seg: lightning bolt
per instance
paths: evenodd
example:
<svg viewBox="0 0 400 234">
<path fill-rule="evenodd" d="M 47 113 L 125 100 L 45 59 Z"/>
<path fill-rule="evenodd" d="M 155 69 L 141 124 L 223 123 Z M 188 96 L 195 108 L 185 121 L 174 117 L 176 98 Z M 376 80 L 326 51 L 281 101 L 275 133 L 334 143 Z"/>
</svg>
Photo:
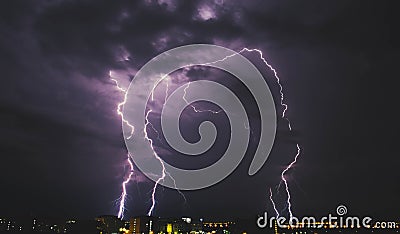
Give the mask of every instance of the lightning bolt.
<svg viewBox="0 0 400 234">
<path fill-rule="evenodd" d="M 164 163 L 163 162 L 156 152 L 153 146 L 153 141 L 148 135 L 148 127 L 151 127 L 157 135 L 157 139 L 162 143 L 159 133 L 150 121 L 149 116 L 152 111 L 153 110 L 149 109 L 146 114 L 145 119 L 145 126 L 144 131 L 145 139 L 149 141 L 153 152 L 154 157 L 159 161 L 162 167 L 162 173 L 155 183 L 152 190 L 152 194 L 151 198 L 152 204 L 148 212 L 148 216 L 151 216 L 155 208 L 156 202 L 156 191 L 158 186 L 161 181 L 165 179 L 167 174 L 173 181 L 176 187 L 175 179 L 168 173 L 166 172 Z M 123 101 L 118 104 L 117 113 L 121 118 L 124 124 L 130 127 L 131 131 L 127 139 L 131 138 L 134 132 L 134 126 L 129 123 L 124 117 L 122 109 L 127 100 L 127 90 L 121 87 L 116 79 L 111 78 L 111 80 L 115 82 L 117 89 L 125 94 Z M 131 172 L 126 180 L 122 184 L 123 191 L 121 195 L 119 208 L 118 217 L 123 218 L 123 214 L 125 210 L 125 203 L 127 194 L 126 190 L 126 186 L 129 182 L 133 173 L 133 165 L 129 157 L 128 159 L 131 167 Z M 162 76 L 159 82 L 165 79 L 167 81 L 166 84 L 165 97 L 163 105 L 164 106 L 166 102 L 168 95 L 169 87 L 168 76 Z M 158 83 L 157 81 L 152 90 L 151 95 L 151 100 L 154 101 L 154 92 Z M 187 201 L 183 193 L 179 190 L 177 190 L 184 199 L 186 204 Z"/>
<path fill-rule="evenodd" d="M 273 206 L 274 212 L 275 210 L 276 218 L 280 217 L 279 216 L 279 213 L 276 207 L 275 203 L 273 199 L 273 194 L 271 188 L 269 190 L 270 194 L 269 198 Z"/>
<path fill-rule="evenodd" d="M 290 220 L 291 222 L 293 218 L 293 214 L 291 208 L 291 204 L 290 199 L 291 201 L 291 196 L 289 188 L 288 183 L 285 177 L 285 173 L 292 168 L 297 161 L 298 158 L 300 154 L 300 149 L 299 144 L 296 144 L 297 149 L 297 153 L 294 158 L 294 160 L 282 171 L 281 176 L 282 181 L 284 181 L 286 191 L 287 195 L 288 210 L 290 218 Z"/>
<path fill-rule="evenodd" d="M 124 213 L 126 209 L 125 206 L 127 195 L 127 188 L 126 188 L 132 177 L 134 171 L 134 167 L 132 162 L 131 160 L 131 156 L 128 152 L 127 156 L 127 160 L 130 167 L 130 170 L 127 177 L 126 178 L 121 184 L 122 190 L 119 200 L 119 206 L 118 215 L 117 213 L 118 218 L 123 219 L 124 217 Z M 112 78 L 111 74 L 111 70 L 109 73 L 110 80 L 111 80 L 115 83 L 116 87 L 120 92 L 124 93 L 124 98 L 122 102 L 118 103 L 117 108 L 117 114 L 120 116 L 123 123 L 130 127 L 131 131 L 129 137 L 128 135 L 127 140 L 131 138 L 134 132 L 134 126 L 129 123 L 124 117 L 122 110 L 123 105 L 126 103 L 127 98 L 127 94 L 126 89 L 121 87 L 116 79 Z"/>
<path fill-rule="evenodd" d="M 162 167 L 162 174 L 157 180 L 154 185 L 152 192 L 152 204 L 149 210 L 147 215 L 150 216 L 151 216 L 154 210 L 156 202 L 155 196 L 156 194 L 157 187 L 161 181 L 165 179 L 166 173 L 165 166 L 162 160 L 155 151 L 154 147 L 153 146 L 153 142 L 151 138 L 150 139 L 147 133 L 147 126 L 148 126 L 150 122 L 149 119 L 149 115 L 152 111 L 153 110 L 149 109 L 146 114 L 145 119 L 145 126 L 144 131 L 145 135 L 145 139 L 149 141 L 150 143 L 151 149 L 152 147 L 154 157 L 159 161 Z"/>
<path fill-rule="evenodd" d="M 277 85 L 279 86 L 280 100 L 280 105 L 281 105 L 283 109 L 282 111 L 281 118 L 287 121 L 288 127 L 290 131 L 291 132 L 292 132 L 292 128 L 291 123 L 289 119 L 286 115 L 287 109 L 288 111 L 288 106 L 285 102 L 284 100 L 284 96 L 283 87 L 280 80 L 281 80 L 275 68 L 267 62 L 267 61 L 264 57 L 262 51 L 258 49 L 253 49 L 243 48 L 242 50 L 237 53 L 241 53 L 245 51 L 248 52 L 257 52 L 263 62 L 273 73 L 276 80 Z M 291 195 L 287 179 L 286 180 L 285 175 L 296 163 L 301 151 L 300 145 L 297 142 L 296 146 L 297 148 L 297 152 L 292 162 L 282 171 L 281 176 L 281 181 L 282 183 L 282 180 L 285 185 L 285 190 L 287 195 L 288 213 L 289 211 L 290 220 L 292 220 L 293 216 L 291 200 Z M 280 215 L 277 211 L 275 204 L 272 199 L 272 191 L 271 194 L 270 199 L 273 205 L 274 209 L 278 216 Z"/>
<path fill-rule="evenodd" d="M 153 147 L 153 142 L 151 138 L 149 138 L 146 130 L 147 126 L 150 126 L 157 135 L 158 140 L 162 143 L 160 136 L 160 134 L 151 123 L 149 119 L 149 115 L 152 111 L 151 109 L 146 113 L 145 120 L 145 137 L 150 143 L 153 153 L 156 158 L 160 163 L 162 167 L 162 175 L 158 178 L 153 187 L 152 192 L 152 204 L 148 212 L 148 216 L 151 216 L 155 208 L 156 203 L 156 199 L 155 197 L 157 188 L 160 182 L 164 180 L 167 175 L 173 182 L 176 188 L 176 182 L 174 178 L 166 171 L 165 166 L 163 161 L 156 152 L 154 148 Z M 170 79 L 168 75 L 167 73 L 167 75 L 163 75 L 159 81 L 154 85 L 151 94 L 151 100 L 154 101 L 154 92 L 156 87 L 159 82 L 165 80 L 166 82 L 165 95 L 163 104 L 162 108 L 164 108 L 167 101 L 169 90 L 169 83 Z M 180 190 L 176 189 L 181 196 L 182 196 L 186 205 L 187 201 L 187 200 L 185 196 Z"/>
<path fill-rule="evenodd" d="M 240 50 L 240 51 L 216 61 L 204 65 L 212 64 L 224 61 L 238 54 L 242 54 L 244 52 L 256 52 L 266 67 L 267 66 L 273 73 L 277 84 L 279 88 L 280 100 L 280 104 L 283 110 L 282 111 L 281 118 L 287 121 L 288 128 L 292 133 L 292 128 L 291 123 L 289 119 L 286 115 L 287 109 L 288 111 L 288 106 L 285 102 L 283 87 L 280 80 L 281 80 L 275 68 L 267 62 L 263 55 L 262 51 L 259 49 L 254 49 L 244 48 Z M 291 209 L 292 206 L 291 201 L 291 196 L 289 187 L 287 179 L 286 180 L 285 175 L 296 163 L 301 151 L 300 145 L 296 144 L 297 149 L 297 153 L 294 158 L 294 160 L 282 171 L 281 176 L 281 180 L 285 185 L 285 189 L 287 196 L 288 210 L 291 221 L 293 217 L 293 213 Z M 275 204 L 272 199 L 272 196 L 269 197 L 273 205 L 274 209 L 279 217 Z M 281 186 L 279 184 L 278 188 Z"/>
<path fill-rule="evenodd" d="M 159 160 L 162 167 L 162 174 L 160 178 L 156 182 L 152 190 L 152 204 L 148 213 L 148 217 L 152 214 L 155 207 L 156 202 L 155 197 L 158 184 L 165 178 L 166 174 L 165 167 L 162 159 L 158 156 L 153 147 L 153 142 L 151 138 L 149 138 L 147 131 L 147 127 L 150 126 L 158 135 L 158 139 L 161 140 L 158 132 L 150 122 L 149 119 L 149 115 L 152 110 L 150 109 L 146 114 L 145 121 L 146 119 L 144 131 L 145 138 L 149 141 L 155 157 Z M 127 192 L 126 187 L 131 179 L 133 172 L 133 166 L 132 162 L 130 158 L 131 157 L 128 153 L 128 161 L 131 169 L 129 173 L 127 178 L 121 183 L 122 191 L 119 201 L 119 205 L 118 218 L 123 219 L 124 215 Z M 129 123 L 124 117 L 122 110 L 122 107 L 126 104 L 127 98 L 127 90 L 119 85 L 118 81 L 111 77 L 111 70 L 109 75 L 111 80 L 115 83 L 116 87 L 119 91 L 124 93 L 124 98 L 122 102 L 118 103 L 117 108 L 117 115 L 121 116 L 122 122 L 128 126 L 131 130 L 130 134 L 127 139 L 131 138 L 134 132 L 134 126 Z M 155 86 L 152 92 L 152 100 L 154 100 L 154 92 Z M 168 84 L 167 86 L 166 95 L 168 92 Z M 162 77 L 163 80 L 166 77 Z M 183 194 L 179 191 L 182 195 Z M 185 200 L 186 203 L 186 197 Z"/>
<path fill-rule="evenodd" d="M 118 218 L 122 219 L 124 218 L 125 206 L 125 205 L 127 194 L 126 186 L 130 181 L 134 172 L 134 168 L 130 156 L 129 152 L 127 155 L 127 160 L 130 168 L 129 168 L 130 170 L 127 177 L 122 183 L 122 193 L 119 200 L 119 205 Z"/>
</svg>

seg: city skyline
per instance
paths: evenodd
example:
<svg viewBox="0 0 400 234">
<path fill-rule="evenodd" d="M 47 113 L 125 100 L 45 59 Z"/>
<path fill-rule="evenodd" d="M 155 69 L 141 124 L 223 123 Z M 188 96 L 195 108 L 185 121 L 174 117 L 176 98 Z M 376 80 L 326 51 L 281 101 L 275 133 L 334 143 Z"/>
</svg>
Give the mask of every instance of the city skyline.
<svg viewBox="0 0 400 234">
<path fill-rule="evenodd" d="M 379 231 L 379 233 L 398 233 L 400 229 L 400 222 L 391 221 L 389 222 L 381 222 L 379 226 L 369 227 L 359 227 L 348 224 L 341 226 L 336 222 L 324 221 L 326 222 L 300 222 L 295 224 L 283 223 L 276 220 L 264 227 L 255 227 L 252 219 L 213 219 L 188 217 L 172 218 L 168 218 L 148 216 L 138 216 L 123 220 L 114 215 L 101 215 L 91 219 L 81 220 L 72 218 L 66 219 L 24 218 L 0 218 L 0 232 L 5 233 L 86 233 L 109 234 L 113 233 L 128 234 L 152 233 L 168 234 L 172 233 L 185 234 L 210 234 L 221 233 L 225 234 L 236 233 L 256 233 L 293 234 L 306 233 L 311 232 L 315 234 L 320 233 L 354 233 L 354 231 L 362 233 L 374 233 L 374 231 Z M 285 227 L 281 227 L 282 224 L 288 225 Z"/>
</svg>

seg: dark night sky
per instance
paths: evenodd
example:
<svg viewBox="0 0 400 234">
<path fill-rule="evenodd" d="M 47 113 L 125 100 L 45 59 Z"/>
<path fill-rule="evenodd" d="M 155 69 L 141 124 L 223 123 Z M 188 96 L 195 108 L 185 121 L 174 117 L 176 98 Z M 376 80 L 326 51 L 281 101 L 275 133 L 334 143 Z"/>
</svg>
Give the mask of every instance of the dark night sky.
<svg viewBox="0 0 400 234">
<path fill-rule="evenodd" d="M 398 218 L 400 190 L 398 139 L 399 126 L 397 113 L 398 43 L 395 7 L 388 1 L 189 1 L 177 0 L 115 1 L 95 0 L 20 1 L 0 1 L 0 66 L 2 76 L 0 90 L 0 182 L 1 188 L 0 215 L 25 215 L 93 217 L 100 214 L 117 214 L 116 202 L 126 167 L 126 153 L 121 130 L 121 121 L 114 111 L 122 96 L 109 79 L 109 71 L 126 71 L 131 75 L 150 59 L 163 51 L 182 45 L 197 43 L 211 43 L 237 50 L 245 47 L 262 49 L 270 62 L 280 74 L 289 106 L 288 114 L 294 127 L 294 134 L 289 134 L 283 123 L 279 124 L 274 148 L 268 161 L 260 172 L 251 178 L 246 173 L 251 160 L 250 154 L 234 173 L 223 182 L 205 190 L 185 192 L 188 201 L 185 205 L 177 191 L 159 188 L 156 216 L 219 216 L 252 217 L 266 210 L 271 211 L 267 190 L 279 183 L 280 170 L 293 158 L 296 141 L 301 144 L 303 151 L 298 163 L 289 176 L 293 199 L 293 210 L 298 216 L 311 214 L 322 215 L 334 212 L 338 204 L 345 204 L 351 214 Z M 129 187 L 128 216 L 145 214 L 150 205 L 150 190 L 153 184 L 138 173 L 135 181 Z M 284 191 L 277 198 L 279 207 L 284 208 Z M 129 61 L 118 61 L 127 53 L 131 56 Z M 256 56 L 248 55 L 251 60 L 260 66 Z M 268 80 L 269 85 L 274 86 L 273 80 Z M 273 87 L 274 99 L 278 97 Z M 217 146 L 217 151 L 226 146 Z"/>
</svg>

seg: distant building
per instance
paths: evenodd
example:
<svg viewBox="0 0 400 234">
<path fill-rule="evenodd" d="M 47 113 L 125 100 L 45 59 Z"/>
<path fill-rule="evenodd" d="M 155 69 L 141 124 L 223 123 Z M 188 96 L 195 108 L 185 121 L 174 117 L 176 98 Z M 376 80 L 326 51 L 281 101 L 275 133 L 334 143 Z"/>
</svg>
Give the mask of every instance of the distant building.
<svg viewBox="0 0 400 234">
<path fill-rule="evenodd" d="M 95 219 L 97 222 L 97 229 L 103 234 L 117 234 L 121 233 L 120 229 L 124 228 L 124 222 L 116 216 L 108 215 L 103 215 L 105 216 L 100 216 Z"/>
<path fill-rule="evenodd" d="M 71 219 L 66 221 L 65 232 L 63 233 L 76 233 L 95 234 L 99 234 L 100 232 L 100 230 L 98 230 L 99 222 L 95 220 L 75 220 Z"/>
<path fill-rule="evenodd" d="M 159 227 L 158 232 L 160 233 L 173 234 L 177 233 L 180 234 L 182 233 L 187 234 L 191 234 L 202 233 L 203 227 L 203 225 L 201 221 L 195 221 L 189 217 L 183 217 L 185 218 L 177 219 L 160 219 L 159 222 Z"/>
<path fill-rule="evenodd" d="M 145 234 L 154 233 L 158 233 L 159 227 L 158 222 L 158 218 L 149 216 L 138 216 L 140 217 L 135 217 L 130 219 L 129 233 L 132 234 L 136 234 L 147 233 Z"/>
<path fill-rule="evenodd" d="M 23 229 L 22 225 L 19 224 L 14 221 L 15 220 L 4 218 L 0 218 L 0 232 L 11 231 L 21 231 Z"/>
</svg>

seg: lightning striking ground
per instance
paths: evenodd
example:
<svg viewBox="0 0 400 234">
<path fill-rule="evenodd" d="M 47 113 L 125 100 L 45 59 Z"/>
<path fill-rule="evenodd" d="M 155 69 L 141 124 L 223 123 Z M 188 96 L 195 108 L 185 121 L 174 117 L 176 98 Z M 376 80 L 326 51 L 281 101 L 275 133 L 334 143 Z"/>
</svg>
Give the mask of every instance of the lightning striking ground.
<svg viewBox="0 0 400 234">
<path fill-rule="evenodd" d="M 204 65 L 212 64 L 224 61 L 238 54 L 242 54 L 244 52 L 256 52 L 259 56 L 262 61 L 273 73 L 277 84 L 279 88 L 280 100 L 280 104 L 283 108 L 281 118 L 287 121 L 288 127 L 291 133 L 292 129 L 291 123 L 289 119 L 286 115 L 286 111 L 288 110 L 288 106 L 285 102 L 283 87 L 280 80 L 281 80 L 275 68 L 267 62 L 263 55 L 262 51 L 259 49 L 255 49 L 243 48 L 238 52 L 234 54 L 225 57 L 219 60 Z M 285 188 L 287 196 L 288 210 L 290 217 L 291 221 L 293 217 L 293 213 L 291 209 L 292 205 L 291 204 L 291 196 L 289 186 L 287 181 L 285 177 L 286 172 L 292 168 L 296 163 L 301 151 L 300 145 L 296 144 L 297 149 L 297 153 L 295 156 L 293 161 L 282 171 L 281 176 L 281 182 L 285 183 Z M 275 211 L 277 212 L 275 204 L 271 198 Z"/>
<path fill-rule="evenodd" d="M 279 86 L 280 100 L 280 104 L 283 108 L 281 116 L 281 118 L 286 120 L 287 121 L 290 132 L 292 132 L 292 128 L 291 123 L 289 119 L 286 115 L 286 111 L 288 110 L 288 105 L 285 103 L 284 98 L 283 86 L 282 85 L 276 69 L 271 66 L 263 56 L 263 54 L 261 50 L 257 49 L 253 49 L 243 48 L 242 50 L 237 53 L 241 53 L 245 51 L 250 52 L 256 52 L 259 54 L 260 58 L 263 62 L 273 73 L 276 80 L 277 85 Z M 285 177 L 286 172 L 292 168 L 296 163 L 301 151 L 300 145 L 297 142 L 296 146 L 297 148 L 297 152 L 292 162 L 282 171 L 281 175 L 281 179 L 284 183 L 287 196 L 288 212 L 289 212 L 290 220 L 291 221 L 293 217 L 292 207 L 291 200 L 291 195 L 288 183 L 286 178 Z M 275 204 L 272 199 L 272 197 L 271 196 L 271 201 L 273 205 L 275 212 L 279 215 L 276 209 Z M 271 193 L 272 195 L 272 190 Z"/>
<path fill-rule="evenodd" d="M 211 64 L 224 61 L 238 54 L 242 54 L 244 52 L 256 52 L 259 56 L 262 61 L 273 73 L 277 84 L 279 88 L 280 100 L 280 104 L 283 108 L 281 118 L 287 121 L 288 127 L 291 132 L 292 130 L 291 123 L 289 119 L 286 115 L 286 111 L 288 110 L 288 105 L 285 103 L 284 98 L 283 86 L 282 85 L 280 79 L 276 70 L 272 65 L 270 65 L 264 57 L 262 51 L 259 49 L 255 49 L 243 48 L 238 52 L 234 54 L 225 57 L 209 64 Z M 292 168 L 296 163 L 301 151 L 300 145 L 296 144 L 297 149 L 297 153 L 295 156 L 293 161 L 282 171 L 281 176 L 281 182 L 285 183 L 285 188 L 287 196 L 288 210 L 291 221 L 293 216 L 291 200 L 291 196 L 289 186 L 286 178 L 285 177 L 286 172 Z M 273 201 L 271 196 L 270 198 L 273 205 L 274 209 L 277 213 L 278 217 L 279 215 L 276 209 L 275 203 Z"/>
<path fill-rule="evenodd" d="M 154 127 L 149 120 L 149 115 L 152 111 L 151 109 L 146 113 L 145 120 L 145 122 L 146 120 L 144 132 L 145 130 L 145 137 L 150 143 L 151 147 L 153 151 L 153 154 L 160 163 L 162 167 L 162 175 L 158 178 L 153 187 L 152 192 L 152 199 L 151 197 L 152 204 L 148 212 L 148 216 L 151 216 L 154 211 L 156 203 L 156 199 L 155 199 L 157 187 L 158 187 L 159 183 L 165 179 L 166 175 L 174 182 L 175 188 L 176 186 L 175 179 L 166 171 L 165 166 L 163 161 L 156 152 L 153 146 L 153 142 L 151 138 L 148 137 L 147 130 L 147 126 L 150 126 L 157 135 L 158 140 L 162 143 L 160 136 L 160 134 Z M 166 81 L 166 85 L 164 101 L 162 105 L 164 109 L 168 96 L 169 88 L 169 78 L 168 73 L 167 75 L 163 75 L 153 87 L 151 94 L 151 100 L 154 101 L 154 92 L 156 87 L 158 83 L 165 80 Z M 177 189 L 178 193 L 182 196 L 186 204 L 187 200 L 183 193 L 179 190 Z"/>
<path fill-rule="evenodd" d="M 158 156 L 153 147 L 153 143 L 152 139 L 148 137 L 147 131 L 147 127 L 150 125 L 154 131 L 158 134 L 156 130 L 151 124 L 148 118 L 151 111 L 150 109 L 146 114 L 146 121 L 144 130 L 145 138 L 149 141 L 154 153 L 154 155 L 160 162 L 162 166 L 162 174 L 160 178 L 156 182 L 153 188 L 152 193 L 152 204 L 148 213 L 149 217 L 152 214 L 156 204 L 155 197 L 156 190 L 159 183 L 164 179 L 166 174 L 165 169 L 163 162 L 159 156 Z M 131 179 L 133 172 L 133 165 L 130 158 L 131 157 L 128 153 L 128 160 L 131 170 L 126 179 L 121 183 L 122 191 L 119 201 L 119 205 L 118 218 L 123 219 L 124 215 L 127 192 L 126 187 Z M 122 102 L 118 103 L 117 109 L 117 113 L 121 118 L 122 122 L 128 126 L 131 130 L 130 134 L 127 139 L 131 138 L 134 132 L 134 126 L 129 123 L 124 117 L 122 109 L 127 100 L 127 90 L 121 87 L 116 79 L 111 78 L 111 71 L 110 74 L 110 79 L 114 82 L 116 86 L 119 91 L 124 93 L 124 98 Z M 154 98 L 153 94 L 151 98 Z M 154 88 L 153 91 L 154 93 Z M 185 200 L 186 202 L 186 197 Z"/>
<path fill-rule="evenodd" d="M 300 149 L 299 144 L 296 144 L 297 149 L 297 153 L 295 156 L 294 160 L 283 170 L 281 174 L 281 178 L 284 182 L 286 191 L 288 197 L 287 198 L 288 206 L 288 210 L 290 218 L 289 221 L 292 221 L 293 217 L 293 214 L 291 208 L 291 204 L 290 199 L 291 201 L 291 196 L 289 188 L 288 183 L 285 177 L 285 173 L 293 167 L 297 161 L 298 157 L 300 154 Z"/>
<path fill-rule="evenodd" d="M 145 120 L 145 126 L 144 131 L 145 139 L 148 140 L 156 158 L 160 162 L 162 169 L 161 176 L 157 180 L 154 185 L 152 190 L 152 194 L 151 198 L 152 204 L 148 212 L 148 216 L 151 216 L 155 208 L 156 202 L 156 191 L 158 186 L 161 181 L 165 179 L 166 175 L 167 175 L 175 182 L 174 178 L 167 172 L 166 172 L 164 164 L 162 160 L 158 155 L 155 150 L 153 146 L 153 141 L 148 135 L 147 128 L 150 126 L 157 135 L 157 139 L 162 143 L 159 133 L 153 125 L 149 120 L 149 116 L 152 111 L 151 109 L 146 113 Z M 128 160 L 131 170 L 127 178 L 121 183 L 122 191 L 119 201 L 119 206 L 118 217 L 123 219 L 124 215 L 127 192 L 126 187 L 131 179 L 133 172 L 133 165 L 130 157 L 132 156 L 128 154 Z M 124 117 L 122 109 L 127 100 L 127 90 L 121 87 L 116 79 L 110 78 L 116 85 L 116 86 L 119 91 L 124 93 L 124 98 L 122 102 L 118 103 L 117 110 L 117 114 L 121 117 L 123 124 L 126 124 L 131 130 L 130 134 L 127 139 L 131 138 L 134 132 L 134 126 L 129 123 Z M 169 89 L 169 85 L 167 76 L 163 76 L 159 81 L 166 79 L 167 83 L 166 84 L 165 97 L 163 105 L 165 105 L 168 94 Z M 183 193 L 179 190 L 177 190 L 180 195 L 184 198 L 185 203 L 187 202 L 186 198 Z M 154 102 L 154 92 L 156 85 L 153 88 L 151 98 Z"/>
<path fill-rule="evenodd" d="M 119 205 L 118 218 L 122 219 L 124 218 L 125 206 L 127 196 L 127 192 L 126 187 L 127 185 L 130 181 L 134 172 L 134 168 L 130 156 L 129 152 L 127 155 L 127 159 L 129 166 L 129 170 L 130 170 L 127 177 L 122 183 L 122 193 L 119 200 Z"/>
<path fill-rule="evenodd" d="M 269 198 L 273 206 L 274 212 L 275 210 L 276 218 L 280 217 L 279 216 L 279 213 L 276 207 L 275 203 L 273 199 L 273 194 L 271 188 L 269 190 L 270 194 Z"/>
<path fill-rule="evenodd" d="M 161 181 L 165 179 L 166 173 L 165 166 L 162 160 L 157 154 L 154 149 L 152 139 L 148 137 L 147 130 L 147 126 L 148 126 L 150 122 L 149 119 L 149 115 L 152 111 L 151 109 L 147 111 L 145 119 L 146 121 L 144 131 L 145 135 L 145 139 L 149 141 L 150 143 L 151 149 L 152 147 L 154 157 L 159 161 L 162 167 L 162 173 L 155 183 L 152 192 L 152 204 L 149 210 L 147 215 L 150 216 L 151 216 L 154 210 L 156 202 L 155 196 L 156 194 L 157 187 Z"/>
<path fill-rule="evenodd" d="M 127 188 L 126 188 L 132 177 L 134 168 L 133 164 L 131 160 L 131 156 L 128 152 L 127 156 L 127 160 L 130 167 L 130 170 L 126 179 L 121 183 L 122 191 L 119 200 L 119 206 L 118 215 L 117 213 L 118 218 L 122 219 L 124 218 L 125 206 L 127 194 Z M 111 78 L 111 70 L 109 75 L 111 80 L 115 83 L 116 87 L 120 92 L 124 93 L 124 98 L 122 102 L 118 103 L 117 108 L 117 114 L 120 116 L 123 123 L 130 127 L 131 131 L 130 134 L 127 139 L 131 138 L 133 134 L 134 130 L 134 126 L 131 125 L 124 117 L 123 113 L 121 109 L 126 102 L 127 97 L 126 96 L 127 93 L 125 89 L 121 87 L 116 79 Z"/>
</svg>

